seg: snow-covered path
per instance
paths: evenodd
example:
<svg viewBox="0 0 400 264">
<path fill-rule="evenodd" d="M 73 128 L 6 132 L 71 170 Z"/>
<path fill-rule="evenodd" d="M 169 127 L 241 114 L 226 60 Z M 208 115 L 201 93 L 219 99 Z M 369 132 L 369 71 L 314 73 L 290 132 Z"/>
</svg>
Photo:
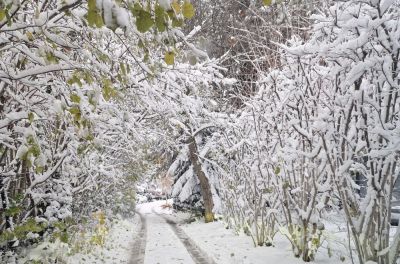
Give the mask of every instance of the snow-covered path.
<svg viewBox="0 0 400 264">
<path fill-rule="evenodd" d="M 138 215 L 140 216 L 141 226 L 134 243 L 134 245 L 132 253 L 132 257 L 129 263 L 132 264 L 139 263 L 143 263 L 144 261 L 146 243 L 147 235 L 147 223 L 146 219 L 143 215 L 139 213 Z"/>
<path fill-rule="evenodd" d="M 161 208 L 162 202 L 156 202 L 139 205 L 137 209 L 138 213 L 141 217 L 142 225 L 139 237 L 136 241 L 130 264 L 170 264 L 174 263 L 191 264 L 212 264 L 214 263 L 185 233 L 176 221 L 178 220 L 169 217 L 171 210 Z"/>
<path fill-rule="evenodd" d="M 141 227 L 136 236 L 131 257 L 130 264 L 235 264 L 261 264 L 266 263 L 295 264 L 305 264 L 302 260 L 294 257 L 290 244 L 283 235 L 276 235 L 273 247 L 254 247 L 251 238 L 243 234 L 235 235 L 233 231 L 225 228 L 223 222 L 217 222 L 205 224 L 201 221 L 189 224 L 183 222 L 189 215 L 174 212 L 169 208 L 163 208 L 165 200 L 137 205 L 137 211 L 142 222 Z M 330 243 L 334 250 L 330 258 L 325 244 L 321 249 L 313 263 L 318 264 L 336 264 L 340 263 L 347 264 L 351 263 L 349 256 L 338 245 L 345 246 L 340 240 L 340 235 L 331 228 Z"/>
</svg>

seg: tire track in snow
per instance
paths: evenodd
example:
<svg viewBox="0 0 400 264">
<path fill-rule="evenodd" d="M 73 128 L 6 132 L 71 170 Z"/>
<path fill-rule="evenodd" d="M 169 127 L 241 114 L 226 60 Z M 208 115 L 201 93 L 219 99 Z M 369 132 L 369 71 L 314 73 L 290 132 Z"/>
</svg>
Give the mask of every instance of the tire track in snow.
<svg viewBox="0 0 400 264">
<path fill-rule="evenodd" d="M 190 237 L 184 232 L 182 228 L 180 228 L 176 222 L 172 220 L 167 218 L 166 216 L 156 213 L 159 217 L 160 215 L 172 229 L 176 235 L 180 240 L 196 264 L 216 264 L 213 259 L 208 256 L 204 251 L 200 249 Z"/>
<path fill-rule="evenodd" d="M 141 227 L 138 233 L 137 232 L 137 237 L 134 242 L 133 252 L 132 253 L 132 257 L 129 263 L 130 264 L 143 264 L 144 262 L 145 251 L 146 247 L 147 233 L 147 226 L 146 219 L 141 213 L 137 212 L 135 212 L 139 215 L 141 223 Z"/>
</svg>

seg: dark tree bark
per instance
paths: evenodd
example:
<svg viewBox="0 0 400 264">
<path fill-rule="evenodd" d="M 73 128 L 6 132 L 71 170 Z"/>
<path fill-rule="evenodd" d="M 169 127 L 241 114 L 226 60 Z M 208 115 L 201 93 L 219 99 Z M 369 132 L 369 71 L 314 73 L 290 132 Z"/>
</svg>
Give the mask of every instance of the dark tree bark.
<svg viewBox="0 0 400 264">
<path fill-rule="evenodd" d="M 199 155 L 197 145 L 194 137 L 191 137 L 189 143 L 189 157 L 192 164 L 194 173 L 196 174 L 200 182 L 201 196 L 202 194 L 204 204 L 205 212 L 205 221 L 206 223 L 214 221 L 213 206 L 214 206 L 212 196 L 211 187 L 209 181 L 202 168 L 201 163 L 199 159 Z"/>
</svg>

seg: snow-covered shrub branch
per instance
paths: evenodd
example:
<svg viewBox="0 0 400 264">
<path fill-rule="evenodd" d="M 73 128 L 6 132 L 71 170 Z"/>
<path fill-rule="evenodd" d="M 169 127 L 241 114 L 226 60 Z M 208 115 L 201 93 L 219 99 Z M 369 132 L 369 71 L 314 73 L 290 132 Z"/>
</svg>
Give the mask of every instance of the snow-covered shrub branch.
<svg viewBox="0 0 400 264">
<path fill-rule="evenodd" d="M 278 212 L 272 211 L 279 229 L 291 241 L 295 254 L 308 261 L 313 259 L 324 238 L 324 223 L 331 210 L 338 210 L 349 225 L 359 262 L 395 263 L 398 256 L 398 235 L 390 237 L 392 191 L 399 172 L 399 72 L 399 7 L 396 1 L 347 1 L 334 3 L 326 12 L 310 17 L 314 22 L 308 41 L 303 42 L 294 38 L 281 48 L 279 68 L 260 75 L 257 85 L 257 95 L 243 100 L 245 106 L 226 130 L 222 143 L 220 161 L 224 170 L 221 174 L 226 212 L 235 225 L 242 228 L 250 223 L 251 233 L 257 234 L 257 225 L 268 225 L 267 220 L 256 220 L 264 214 L 257 209 L 258 201 L 267 200 L 258 207 L 267 213 L 277 203 Z"/>
<path fill-rule="evenodd" d="M 92 211 L 110 209 L 126 214 L 130 213 L 134 204 L 134 182 L 138 176 L 130 168 L 144 157 L 139 148 L 145 145 L 142 136 L 148 131 L 140 127 L 148 114 L 153 115 L 152 95 L 161 95 L 163 85 L 173 79 L 168 77 L 166 72 L 173 72 L 174 63 L 190 53 L 198 62 L 205 59 L 203 55 L 178 28 L 184 21 L 192 16 L 192 7 L 188 1 L 184 9 L 176 5 L 161 6 L 157 1 L 134 2 L 102 1 L 7 1 L 0 3 L 0 139 L 0 229 L 5 236 L 1 236 L 1 248 L 27 240 L 26 233 L 16 234 L 14 229 L 32 221 L 47 226 L 70 217 L 79 222 L 81 216 L 89 215 Z M 130 200 L 124 202 L 127 206 L 121 208 L 122 199 Z"/>
</svg>

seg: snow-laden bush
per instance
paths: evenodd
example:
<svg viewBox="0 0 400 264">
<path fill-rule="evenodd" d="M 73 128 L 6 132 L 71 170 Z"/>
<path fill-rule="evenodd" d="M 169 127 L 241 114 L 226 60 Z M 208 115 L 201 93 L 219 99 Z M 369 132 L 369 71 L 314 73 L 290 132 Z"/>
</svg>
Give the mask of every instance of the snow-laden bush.
<svg viewBox="0 0 400 264">
<path fill-rule="evenodd" d="M 281 48 L 281 67 L 260 76 L 257 95 L 247 99 L 244 107 L 226 129 L 222 138 L 220 158 L 225 209 L 228 217 L 238 227 L 249 225 L 250 233 L 257 234 L 259 225 L 269 226 L 263 215 L 274 215 L 275 223 L 292 244 L 295 255 L 308 262 L 313 259 L 324 238 L 324 223 L 331 210 L 338 211 L 348 225 L 360 264 L 369 261 L 392 264 L 396 262 L 399 250 L 399 233 L 390 238 L 390 216 L 393 186 L 399 172 L 399 83 L 399 4 L 395 1 L 345 1 L 333 3 L 326 14 L 313 15 L 314 24 L 308 41 L 303 42 L 294 39 Z"/>
<path fill-rule="evenodd" d="M 146 143 L 146 134 L 149 130 L 142 127 L 143 124 L 150 128 L 157 123 L 154 119 L 155 110 L 159 113 L 167 109 L 163 107 L 164 93 L 184 83 L 194 88 L 188 77 L 192 71 L 199 77 L 202 69 L 212 68 L 214 63 L 208 64 L 202 53 L 193 46 L 179 28 L 192 14 L 190 3 L 185 3 L 185 9 L 175 5 L 175 10 L 162 8 L 157 1 L 133 1 L 124 2 L 111 0 L 61 1 L 7 1 L 0 3 L 0 226 L 1 233 L 14 231 L 24 227 L 33 218 L 48 226 L 72 218 L 76 223 L 97 210 L 103 210 L 108 218 L 117 212 L 128 215 L 134 210 L 134 183 L 138 176 L 130 174 L 129 168 L 144 157 L 139 149 Z M 18 237 L 10 235 L 0 242 L 1 250 L 21 242 Z M 187 55 L 191 55 L 193 64 L 199 62 L 197 66 L 177 62 Z"/>
</svg>

